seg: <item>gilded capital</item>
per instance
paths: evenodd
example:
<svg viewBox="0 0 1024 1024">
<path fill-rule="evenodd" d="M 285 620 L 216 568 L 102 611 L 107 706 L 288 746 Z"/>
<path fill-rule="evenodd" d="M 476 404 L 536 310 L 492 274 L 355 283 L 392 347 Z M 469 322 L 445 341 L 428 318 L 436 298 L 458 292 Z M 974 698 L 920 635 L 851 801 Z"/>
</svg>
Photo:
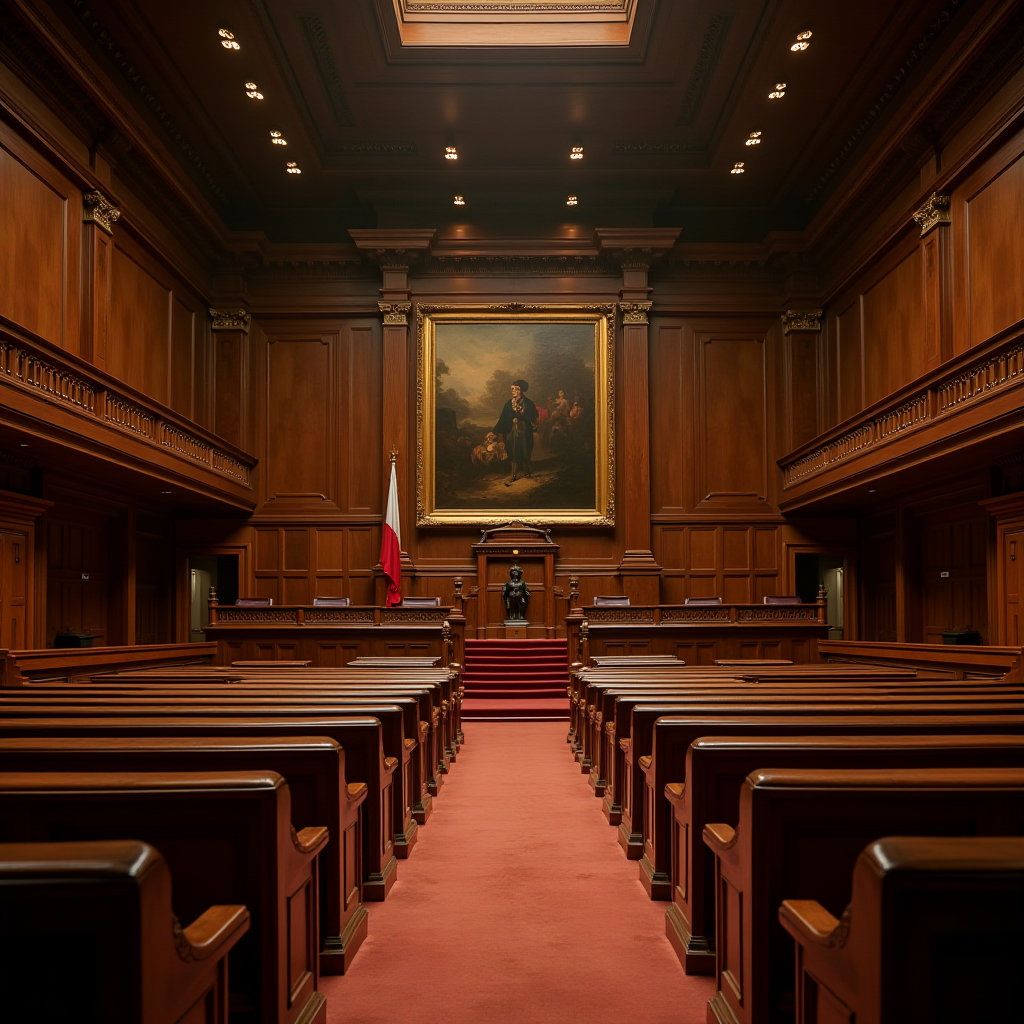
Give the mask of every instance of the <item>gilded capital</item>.
<svg viewBox="0 0 1024 1024">
<path fill-rule="evenodd" d="M 796 331 L 820 332 L 823 313 L 822 309 L 804 311 L 788 310 L 783 313 L 782 320 L 784 335 Z"/>
<path fill-rule="evenodd" d="M 618 304 L 622 315 L 622 320 L 624 324 L 648 324 L 648 314 L 652 306 L 652 301 L 645 301 L 641 302 L 625 302 Z"/>
<path fill-rule="evenodd" d="M 245 309 L 216 309 L 210 308 L 209 312 L 212 322 L 213 331 L 226 330 L 234 330 L 248 333 L 251 321 L 251 314 Z"/>
<path fill-rule="evenodd" d="M 950 209 L 950 196 L 939 193 L 933 193 L 929 198 L 913 215 L 913 220 L 918 224 L 922 237 L 938 225 L 950 223 L 951 218 Z"/>
<path fill-rule="evenodd" d="M 408 325 L 408 316 L 411 310 L 411 302 L 396 302 L 392 303 L 382 302 L 377 302 L 385 325 Z"/>
<path fill-rule="evenodd" d="M 83 221 L 97 224 L 104 231 L 109 235 L 113 235 L 113 225 L 119 218 L 121 214 L 120 209 L 116 207 L 99 191 L 94 191 L 83 195 Z"/>
</svg>

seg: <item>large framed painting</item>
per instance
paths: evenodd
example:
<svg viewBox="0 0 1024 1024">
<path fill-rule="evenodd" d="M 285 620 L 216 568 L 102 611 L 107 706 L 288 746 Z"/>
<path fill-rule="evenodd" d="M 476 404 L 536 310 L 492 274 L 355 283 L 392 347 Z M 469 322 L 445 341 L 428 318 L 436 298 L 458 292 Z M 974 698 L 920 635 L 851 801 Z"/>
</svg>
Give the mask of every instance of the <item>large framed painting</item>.
<svg viewBox="0 0 1024 1024">
<path fill-rule="evenodd" d="M 536 524 L 614 525 L 614 309 L 613 305 L 573 306 L 509 304 L 481 306 L 425 305 L 417 306 L 418 378 L 417 525 L 490 525 L 515 520 Z"/>
</svg>

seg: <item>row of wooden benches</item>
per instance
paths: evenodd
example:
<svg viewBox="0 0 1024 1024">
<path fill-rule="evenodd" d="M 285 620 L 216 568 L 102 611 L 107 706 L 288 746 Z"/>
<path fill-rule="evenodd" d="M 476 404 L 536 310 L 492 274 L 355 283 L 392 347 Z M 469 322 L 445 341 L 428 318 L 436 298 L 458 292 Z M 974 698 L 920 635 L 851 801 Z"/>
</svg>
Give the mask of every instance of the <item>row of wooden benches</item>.
<svg viewBox="0 0 1024 1024">
<path fill-rule="evenodd" d="M 156 991 L 174 991 L 173 1012 L 149 1019 L 221 1021 L 229 1000 L 232 1020 L 300 1024 L 327 1019 L 319 973 L 344 973 L 367 933 L 366 900 L 384 900 L 397 877 L 398 860 L 409 855 L 463 740 L 460 724 L 461 689 L 457 672 L 422 660 L 398 659 L 342 669 L 250 666 L 221 669 L 199 666 L 120 674 L 77 685 L 39 684 L 0 692 L 0 874 L 20 879 L 26 914 L 38 923 L 38 939 L 62 928 L 59 901 L 36 913 L 40 877 L 56 878 L 70 859 L 84 864 L 79 883 L 92 872 L 136 887 L 149 878 L 145 928 L 164 949 L 163 968 L 129 987 L 146 1006 Z M 111 1021 L 109 995 L 84 986 L 99 997 L 100 1018 Z M 225 957 L 233 946 L 229 984 Z M 107 958 L 123 973 L 123 957 Z M 167 956 L 167 937 L 173 939 L 174 957 Z M 174 887 L 172 918 L 168 866 Z M 182 969 L 195 976 L 182 982 Z"/>
<path fill-rule="evenodd" d="M 639 877 L 652 898 L 669 900 L 665 929 L 687 973 L 714 973 L 718 986 L 707 1019 L 725 1024 L 758 1024 L 798 1020 L 868 1020 L 867 1004 L 881 993 L 810 974 L 823 969 L 821 949 L 841 946 L 852 918 L 839 919 L 849 902 L 851 873 L 864 848 L 860 887 L 888 848 L 919 862 L 924 847 L 877 844 L 885 836 L 971 837 L 1024 837 L 1024 696 L 1019 685 L 992 680 L 921 679 L 912 671 L 877 667 L 760 665 L 695 668 L 667 659 L 621 658 L 577 670 L 572 674 L 570 743 L 628 857 L 639 861 Z M 801 973 L 794 987 L 793 942 L 784 927 L 799 941 Z M 1000 979 L 992 979 L 985 991 L 995 999 Z M 954 860 L 968 855 L 958 846 L 947 851 Z M 1021 845 L 1009 849 L 1020 866 Z"/>
</svg>

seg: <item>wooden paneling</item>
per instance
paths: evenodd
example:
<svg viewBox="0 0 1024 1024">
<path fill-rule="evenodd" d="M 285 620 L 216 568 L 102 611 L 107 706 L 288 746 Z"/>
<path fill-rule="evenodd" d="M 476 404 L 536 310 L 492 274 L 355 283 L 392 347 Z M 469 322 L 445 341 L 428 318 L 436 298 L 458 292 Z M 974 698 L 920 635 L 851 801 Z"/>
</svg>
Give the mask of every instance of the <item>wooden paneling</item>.
<svg viewBox="0 0 1024 1024">
<path fill-rule="evenodd" d="M 861 317 L 861 303 L 858 297 L 836 313 L 833 318 L 838 380 L 837 392 L 839 400 L 838 419 L 843 420 L 863 409 L 863 369 Z"/>
<path fill-rule="evenodd" d="M 697 374 L 696 443 L 695 462 L 697 508 L 703 505 L 737 509 L 764 506 L 768 500 L 768 441 L 770 434 L 768 419 L 768 385 L 764 338 L 739 335 L 731 332 L 699 332 L 694 335 Z"/>
<path fill-rule="evenodd" d="M 81 230 L 81 199 L 76 189 L 37 155 L 0 126 L 0 257 L 0 315 L 49 342 L 78 351 L 78 273 Z"/>
<path fill-rule="evenodd" d="M 174 296 L 171 302 L 170 367 L 171 372 L 169 405 L 182 415 L 194 418 L 196 339 L 196 312 L 187 306 L 179 296 Z"/>
<path fill-rule="evenodd" d="M 1011 154 L 1005 152 L 984 168 L 964 189 L 961 229 L 966 249 L 965 274 L 966 292 L 960 292 L 961 302 L 966 304 L 959 321 L 967 327 L 960 341 L 960 348 L 981 344 L 994 334 L 1024 317 L 1024 158 L 1017 156 L 1006 166 Z M 1013 143 L 1013 150 L 1020 150 L 1020 139 Z"/>
<path fill-rule="evenodd" d="M 690 449 L 687 411 L 692 405 L 691 341 L 681 325 L 655 323 L 651 325 L 649 362 L 650 374 L 650 416 L 652 428 L 651 465 L 652 508 L 655 513 L 680 513 L 693 505 L 686 483 L 693 476 L 688 470 Z"/>
</svg>

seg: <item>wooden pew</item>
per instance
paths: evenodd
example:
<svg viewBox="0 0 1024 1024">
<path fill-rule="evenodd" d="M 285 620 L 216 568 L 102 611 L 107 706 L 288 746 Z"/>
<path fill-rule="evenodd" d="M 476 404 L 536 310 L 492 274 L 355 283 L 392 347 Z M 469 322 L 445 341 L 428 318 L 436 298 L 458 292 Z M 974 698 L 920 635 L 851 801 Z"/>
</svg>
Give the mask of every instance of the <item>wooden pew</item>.
<svg viewBox="0 0 1024 1024">
<path fill-rule="evenodd" d="M 411 817 L 420 826 L 429 818 L 433 796 L 440 790 L 439 768 L 436 761 L 439 737 L 436 728 L 436 709 L 432 708 L 432 690 L 410 685 L 390 685 L 340 688 L 332 684 L 293 684 L 283 687 L 274 680 L 254 683 L 247 680 L 227 687 L 217 687 L 202 683 L 194 685 L 186 680 L 169 686 L 161 683 L 128 683 L 114 682 L 69 688 L 45 688 L 44 695 L 47 700 L 63 704 L 102 705 L 113 699 L 123 701 L 137 695 L 142 705 L 155 700 L 160 704 L 191 703 L 193 697 L 197 706 L 212 698 L 230 704 L 288 704 L 300 702 L 316 707 L 357 704 L 361 701 L 390 701 L 394 698 L 415 698 L 419 704 L 419 715 L 427 715 L 427 720 L 412 714 L 407 704 L 403 727 L 404 742 L 409 755 L 407 762 L 403 756 L 404 775 L 411 802 Z M 30 706 L 40 698 L 36 695 L 18 695 L 6 700 L 0 693 L 0 711 L 6 706 Z M 400 854 L 405 857 L 409 847 L 403 841 Z M 406 730 L 415 730 L 410 737 Z"/>
<path fill-rule="evenodd" d="M 367 934 L 367 912 L 362 902 L 362 852 L 361 809 L 368 792 L 366 782 L 346 782 L 344 752 L 332 738 L 311 736 L 277 737 L 268 740 L 248 737 L 83 737 L 0 739 L 0 772 L 110 772 L 251 771 L 272 770 L 285 777 L 291 794 L 292 824 L 298 829 L 325 824 L 332 839 L 319 858 L 320 973 L 344 974 Z"/>
<path fill-rule="evenodd" d="M 708 1020 L 728 1024 L 755 1024 L 794 1020 L 794 986 L 792 945 L 776 916 L 783 899 L 814 899 L 840 913 L 848 901 L 850 875 L 861 849 L 880 835 L 936 835 L 1019 836 L 1024 830 L 1024 769 L 813 770 L 764 768 L 749 775 L 740 790 L 739 822 L 706 824 L 703 837 L 716 858 L 716 995 L 709 1001 Z"/>
<path fill-rule="evenodd" d="M 250 927 L 250 914 L 243 905 L 211 905 L 183 929 L 174 913 L 171 873 L 161 853 L 143 842 L 126 840 L 101 842 L 0 844 L 0 987 L 3 1015 L 8 1021 L 53 1020 L 102 1021 L 117 1024 L 228 1024 L 228 954 Z"/>
<path fill-rule="evenodd" d="M 257 1021 L 263 1024 L 325 1024 L 327 1003 L 319 988 L 317 917 L 317 855 L 328 840 L 327 829 L 312 827 L 296 833 L 292 827 L 289 789 L 277 772 L 200 773 L 5 773 L 0 776 L 0 842 L 86 841 L 134 836 L 160 849 L 172 872 L 175 906 L 185 920 L 193 919 L 213 904 L 244 904 L 251 914 L 251 928 L 234 949 L 230 977 L 232 1019 Z"/>
<path fill-rule="evenodd" d="M 703 828 L 709 822 L 738 820 L 740 788 L 748 774 L 765 765 L 786 768 L 833 768 L 1024 767 L 1024 735 L 846 735 L 832 734 L 773 736 L 755 735 L 703 736 L 692 743 L 686 755 L 685 782 L 669 782 L 664 790 L 672 811 L 670 838 L 670 887 L 672 903 L 666 911 L 666 932 L 687 974 L 710 974 L 714 972 L 714 862 L 703 840 Z"/>
<path fill-rule="evenodd" d="M 786 900 L 778 912 L 782 925 L 796 940 L 796 1021 L 801 1024 L 838 1019 L 873 1024 L 897 1021 L 954 1024 L 969 1020 L 1012 1021 L 1021 1013 L 1019 970 L 1024 957 L 1024 839 L 987 837 L 925 838 L 899 836 L 877 840 L 861 853 L 853 870 L 852 899 L 840 919 L 815 900 Z"/>
<path fill-rule="evenodd" d="M 184 714 L 180 717 L 130 717 L 95 718 L 86 716 L 22 718 L 0 718 L 0 738 L 46 738 L 79 736 L 115 737 L 121 740 L 130 737 L 253 737 L 264 739 L 312 735 L 330 737 L 345 751 L 347 772 L 355 782 L 366 782 L 368 788 L 362 833 L 363 900 L 378 901 L 385 899 L 397 877 L 397 863 L 394 848 L 393 780 L 398 766 L 397 758 L 385 756 L 382 745 L 380 721 L 374 717 L 351 714 L 337 714 L 321 717 L 278 718 L 272 717 L 200 717 Z"/>
<path fill-rule="evenodd" d="M 664 787 L 670 781 L 681 781 L 665 775 L 665 762 L 656 760 L 654 745 L 654 725 L 658 718 L 682 712 L 696 714 L 700 700 L 679 702 L 674 699 L 658 704 L 637 703 L 632 709 L 629 739 L 623 746 L 623 809 L 618 836 L 620 844 L 632 859 L 642 859 L 641 880 L 649 879 L 652 872 L 667 873 L 669 861 L 667 841 L 670 813 L 663 799 Z M 943 731 L 972 732 L 976 730 L 963 724 L 980 716 L 1016 715 L 1024 727 L 1024 702 L 1020 699 L 977 702 L 904 700 L 901 694 L 856 696 L 819 694 L 797 704 L 787 697 L 763 697 L 757 703 L 739 702 L 704 702 L 704 707 L 715 715 L 730 711 L 742 715 L 833 715 L 843 716 L 929 718 L 942 717 L 962 724 L 957 728 Z M 648 807 L 655 813 L 645 814 Z"/>
<path fill-rule="evenodd" d="M 390 802 L 386 812 L 393 818 L 394 854 L 400 858 L 406 858 L 417 838 L 418 825 L 413 816 L 412 755 L 416 741 L 407 742 L 403 730 L 410 716 L 416 721 L 416 704 L 414 700 L 385 696 L 386 703 L 370 698 L 302 702 L 285 698 L 193 698 L 170 692 L 140 697 L 132 695 L 123 697 L 111 696 L 84 703 L 18 702 L 0 700 L 0 714 L 9 721 L 41 717 L 73 719 L 128 717 L 271 717 L 279 719 L 300 720 L 308 716 L 348 715 L 373 716 L 381 723 L 384 755 L 395 759 L 397 768 L 387 792 L 380 791 Z M 373 817 L 372 809 L 368 806 L 367 819 Z M 369 778 L 358 778 L 354 781 L 372 782 Z"/>
</svg>

